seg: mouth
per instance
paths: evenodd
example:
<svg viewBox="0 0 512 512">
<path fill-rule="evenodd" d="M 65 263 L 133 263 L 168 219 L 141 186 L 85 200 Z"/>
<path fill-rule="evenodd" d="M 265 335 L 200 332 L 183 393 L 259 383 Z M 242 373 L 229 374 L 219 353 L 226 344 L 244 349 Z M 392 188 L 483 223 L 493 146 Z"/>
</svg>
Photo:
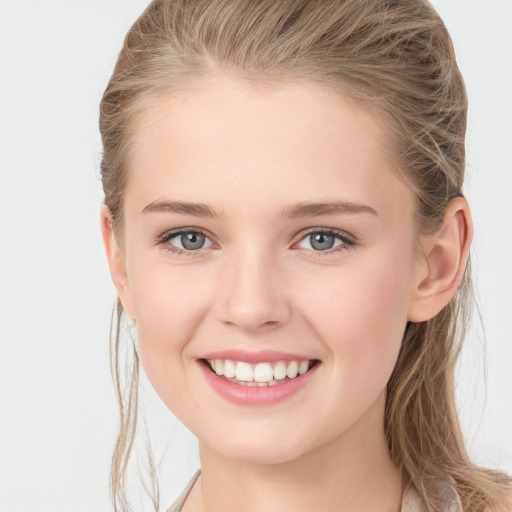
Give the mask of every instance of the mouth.
<svg viewBox="0 0 512 512">
<path fill-rule="evenodd" d="M 298 360 L 259 362 L 256 364 L 244 361 L 238 361 L 230 359 L 202 359 L 203 363 L 208 370 L 224 380 L 238 385 L 252 387 L 270 387 L 278 384 L 296 380 L 309 372 L 321 363 L 318 359 L 305 360 Z"/>
</svg>

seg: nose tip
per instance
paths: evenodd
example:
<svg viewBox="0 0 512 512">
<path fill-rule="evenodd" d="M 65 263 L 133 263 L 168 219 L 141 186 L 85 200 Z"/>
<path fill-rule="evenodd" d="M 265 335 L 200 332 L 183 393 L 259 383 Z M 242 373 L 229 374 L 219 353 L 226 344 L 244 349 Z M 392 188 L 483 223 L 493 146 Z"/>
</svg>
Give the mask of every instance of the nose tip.
<svg viewBox="0 0 512 512">
<path fill-rule="evenodd" d="M 245 262 L 242 267 L 230 272 L 225 271 L 221 280 L 221 290 L 218 296 L 218 318 L 225 324 L 235 326 L 247 331 L 255 332 L 272 330 L 286 322 L 290 316 L 290 308 L 286 296 L 282 273 L 268 265 Z"/>
<path fill-rule="evenodd" d="M 232 303 L 225 309 L 226 313 L 223 317 L 223 322 L 229 325 L 237 326 L 247 331 L 266 331 L 271 330 L 283 323 L 285 316 L 276 307 L 272 307 L 270 303 L 265 303 L 250 305 L 246 303 Z"/>
</svg>

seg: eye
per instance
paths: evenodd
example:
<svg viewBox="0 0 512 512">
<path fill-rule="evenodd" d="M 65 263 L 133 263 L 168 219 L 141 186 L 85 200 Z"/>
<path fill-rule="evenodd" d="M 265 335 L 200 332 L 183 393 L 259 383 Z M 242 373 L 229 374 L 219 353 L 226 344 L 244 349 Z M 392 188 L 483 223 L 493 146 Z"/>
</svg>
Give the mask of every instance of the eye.
<svg viewBox="0 0 512 512">
<path fill-rule="evenodd" d="M 301 248 L 318 252 L 327 251 L 339 248 L 344 248 L 344 246 L 352 245 L 353 242 L 348 237 L 336 232 L 321 230 L 317 231 L 311 232 L 301 239 L 301 241 L 296 245 Z"/>
<path fill-rule="evenodd" d="M 212 242 L 203 232 L 189 230 L 187 231 L 173 232 L 164 236 L 162 242 L 168 245 L 170 250 L 187 251 L 195 251 L 212 246 Z"/>
</svg>

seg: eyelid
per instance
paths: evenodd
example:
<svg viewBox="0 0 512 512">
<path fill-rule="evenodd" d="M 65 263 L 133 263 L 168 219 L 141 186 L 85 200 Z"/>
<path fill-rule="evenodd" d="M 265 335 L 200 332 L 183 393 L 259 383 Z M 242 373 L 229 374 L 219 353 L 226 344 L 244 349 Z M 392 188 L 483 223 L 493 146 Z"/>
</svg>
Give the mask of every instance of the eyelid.
<svg viewBox="0 0 512 512">
<path fill-rule="evenodd" d="M 333 228 L 319 227 L 314 227 L 300 233 L 297 238 L 299 238 L 292 244 L 295 246 L 309 236 L 316 233 L 320 233 L 333 236 L 343 241 L 343 244 L 334 247 L 334 248 L 323 251 L 319 251 L 304 249 L 305 250 L 316 255 L 320 255 L 325 254 L 325 255 L 334 253 L 340 250 L 343 250 L 355 245 L 357 241 L 356 237 L 345 231 Z"/>
<path fill-rule="evenodd" d="M 327 227 L 318 226 L 316 227 L 308 228 L 300 233 L 297 237 L 299 241 L 303 239 L 307 236 L 314 233 L 320 233 L 334 235 L 339 237 L 349 242 L 356 243 L 356 237 L 349 233 L 340 229 Z"/>
<path fill-rule="evenodd" d="M 180 254 L 191 255 L 202 252 L 202 248 L 195 250 L 188 250 L 179 248 L 167 242 L 171 239 L 186 233 L 198 233 L 203 235 L 210 241 L 212 245 L 216 243 L 215 238 L 207 231 L 202 228 L 191 226 L 187 226 L 168 230 L 166 231 L 156 238 L 156 245 L 162 245 L 168 251 Z M 203 249 L 209 249 L 211 245 L 210 246 Z"/>
<path fill-rule="evenodd" d="M 331 254 L 355 245 L 357 241 L 356 237 L 345 231 L 333 228 L 321 227 L 313 227 L 301 232 L 296 238 L 296 241 L 292 244 L 292 248 L 302 241 L 308 236 L 315 233 L 320 233 L 334 236 L 343 241 L 343 244 L 324 251 L 319 251 L 303 249 L 316 255 Z M 188 226 L 167 230 L 156 238 L 156 244 L 166 246 L 165 249 L 175 253 L 184 254 L 190 256 L 202 252 L 201 249 L 193 250 L 185 250 L 167 243 L 171 239 L 181 234 L 188 233 L 199 233 L 205 236 L 213 244 L 218 244 L 213 235 L 203 228 L 192 226 Z M 210 248 L 211 244 L 210 246 L 204 249 Z"/>
</svg>

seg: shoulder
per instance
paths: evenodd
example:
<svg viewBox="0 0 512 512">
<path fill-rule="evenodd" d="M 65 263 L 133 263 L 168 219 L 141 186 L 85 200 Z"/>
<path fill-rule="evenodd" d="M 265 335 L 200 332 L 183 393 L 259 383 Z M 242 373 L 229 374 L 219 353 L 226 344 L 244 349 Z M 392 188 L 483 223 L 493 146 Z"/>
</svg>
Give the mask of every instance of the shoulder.
<svg viewBox="0 0 512 512">
<path fill-rule="evenodd" d="M 182 512 L 183 508 L 188 497 L 191 491 L 201 472 L 200 468 L 193 476 L 189 482 L 187 486 L 182 493 L 177 499 L 165 512 Z"/>
<path fill-rule="evenodd" d="M 501 503 L 497 504 L 492 508 L 488 507 L 484 509 L 484 512 L 512 512 L 512 488 L 507 492 L 505 500 Z"/>
</svg>

